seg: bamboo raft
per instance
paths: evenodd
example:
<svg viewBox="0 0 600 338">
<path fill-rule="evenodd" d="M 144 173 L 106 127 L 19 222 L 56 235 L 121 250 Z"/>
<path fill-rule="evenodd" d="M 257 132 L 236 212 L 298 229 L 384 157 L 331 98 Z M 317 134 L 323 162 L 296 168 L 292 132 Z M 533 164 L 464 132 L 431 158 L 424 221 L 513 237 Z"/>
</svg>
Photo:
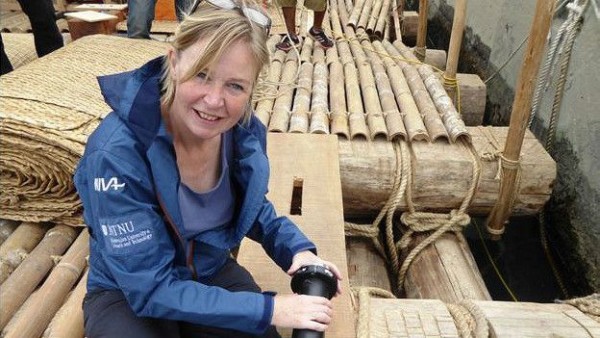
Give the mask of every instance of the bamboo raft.
<svg viewBox="0 0 600 338">
<path fill-rule="evenodd" d="M 467 116 L 459 114 L 431 66 L 417 62 L 417 56 L 399 40 L 388 42 L 390 26 L 382 30 L 372 15 L 359 13 L 356 24 L 347 25 L 355 9 L 350 2 L 330 2 L 326 26 L 336 39 L 335 47 L 325 52 L 305 38 L 297 53 L 274 52 L 274 45 L 280 37 L 274 36 L 268 42 L 273 54 L 273 61 L 261 77 L 255 111 L 270 131 L 270 144 L 280 145 L 289 142 L 300 149 L 319 149 L 318 137 L 334 138 L 339 150 L 314 165 L 314 169 L 326 162 L 339 168 L 340 192 L 330 203 L 344 206 L 324 216 L 335 218 L 336 228 L 329 229 L 340 235 L 343 217 L 375 215 L 395 192 L 395 176 L 407 165 L 412 173 L 412 198 L 399 200 L 397 211 L 417 209 L 445 213 L 462 206 L 478 166 L 477 188 L 469 204 L 468 213 L 486 214 L 492 209 L 500 188 L 498 155 L 507 136 L 507 128 L 465 127 Z M 3 217 L 14 219 L 0 221 L 0 300 L 0 329 L 5 337 L 83 337 L 81 302 L 85 293 L 87 244 L 87 231 L 81 227 L 80 205 L 70 179 L 88 136 L 109 111 L 101 97 L 94 77 L 135 68 L 147 60 L 164 52 L 165 45 L 155 41 L 135 41 L 107 36 L 85 37 L 0 79 L 0 155 Z M 598 332 L 598 324 L 576 307 L 564 304 L 504 305 L 492 302 L 462 235 L 457 231 L 448 232 L 424 249 L 407 270 L 403 287 L 407 298 L 440 298 L 436 304 L 427 301 L 369 298 L 365 307 L 363 293 L 389 298 L 396 287 L 397 268 L 372 246 L 380 231 L 366 224 L 367 238 L 357 239 L 347 232 L 348 280 L 356 292 L 352 311 L 358 315 L 357 337 L 409 336 L 413 334 L 456 337 L 462 331 L 457 319 L 447 313 L 453 305 L 472 298 L 496 337 L 510 337 L 511 329 L 532 330 L 542 334 L 567 332 Z M 522 147 L 522 173 L 514 205 L 515 214 L 536 213 L 550 196 L 556 165 L 533 136 L 527 133 Z M 542 311 L 552 323 L 532 321 L 516 324 L 511 312 L 530 317 Z M 398 253 L 403 257 L 426 238 L 416 234 L 415 239 Z M 283 193 L 278 213 L 286 214 L 287 193 Z M 310 169 L 315 157 L 305 153 L 302 164 Z M 257 278 L 263 284 L 272 282 L 259 267 Z M 398 157 L 398 144 L 411 152 L 409 157 Z M 247 248 L 248 257 L 239 257 L 253 264 L 255 250 Z M 372 13 L 394 4 L 373 3 Z M 278 155 L 270 154 L 274 166 L 281 167 Z M 339 252 L 339 243 L 326 248 L 325 252 Z M 47 72 L 49 68 L 64 71 L 55 77 Z M 271 195 L 283 187 L 279 184 L 270 187 Z M 29 80 L 42 76 L 48 79 L 43 83 Z M 317 207 L 323 203 L 310 203 L 306 210 Z M 342 325 L 334 332 L 344 332 L 349 328 Z M 300 31 L 306 31 L 305 20 L 301 20 Z M 358 287 L 378 287 L 375 291 Z M 359 317 L 370 314 L 366 321 Z M 342 338 L 355 335 L 343 333 Z"/>
</svg>

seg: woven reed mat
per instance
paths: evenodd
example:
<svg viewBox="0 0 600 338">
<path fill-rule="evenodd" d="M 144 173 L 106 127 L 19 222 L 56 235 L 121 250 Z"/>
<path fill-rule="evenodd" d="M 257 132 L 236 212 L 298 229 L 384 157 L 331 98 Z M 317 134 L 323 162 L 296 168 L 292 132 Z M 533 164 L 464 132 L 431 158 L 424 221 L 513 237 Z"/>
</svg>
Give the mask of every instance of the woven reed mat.
<svg viewBox="0 0 600 338">
<path fill-rule="evenodd" d="M 5 50 L 6 53 L 14 69 L 15 69 L 38 58 L 35 48 L 33 34 L 7 33 L 2 33 L 2 38 Z"/>
<path fill-rule="evenodd" d="M 163 54 L 166 49 L 166 44 L 152 41 L 142 41 L 103 35 L 95 35 L 80 39 L 42 58 L 36 60 L 0 78 L 0 202 L 3 212 L 3 218 L 25 221 L 52 221 L 75 225 L 81 224 L 80 203 L 72 183 L 72 174 L 83 151 L 87 138 L 110 109 L 104 102 L 95 76 L 125 71 L 138 67 L 153 57 Z"/>
<path fill-rule="evenodd" d="M 320 256 L 324 259 L 335 263 L 342 273 L 343 279 L 342 285 L 343 295 L 334 298 L 334 316 L 326 337 L 355 338 L 355 318 L 351 303 L 345 244 L 341 184 L 340 180 L 337 137 L 329 135 L 319 135 L 285 134 L 268 133 L 268 152 L 271 168 L 268 197 L 274 205 L 278 215 L 288 215 L 316 245 Z M 250 271 L 263 290 L 269 290 L 287 294 L 291 293 L 289 276 L 273 263 L 259 244 L 249 240 L 244 240 L 239 250 L 238 261 Z M 294 184 L 298 185 L 299 179 L 303 180 L 299 198 L 294 200 L 302 204 L 294 204 L 297 212 L 291 212 Z M 280 330 L 284 337 L 290 337 L 290 331 Z"/>
</svg>

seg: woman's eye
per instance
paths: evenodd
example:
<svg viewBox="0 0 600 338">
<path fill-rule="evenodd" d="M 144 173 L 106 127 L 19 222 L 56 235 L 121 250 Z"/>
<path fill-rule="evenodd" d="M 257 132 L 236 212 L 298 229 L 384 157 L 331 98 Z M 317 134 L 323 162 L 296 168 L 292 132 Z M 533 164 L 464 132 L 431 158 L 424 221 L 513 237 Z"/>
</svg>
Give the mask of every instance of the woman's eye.
<svg viewBox="0 0 600 338">
<path fill-rule="evenodd" d="M 199 79 L 206 80 L 208 76 L 207 76 L 206 72 L 199 72 L 197 76 Z"/>
<path fill-rule="evenodd" d="M 229 86 L 233 89 L 237 91 L 244 91 L 244 87 L 242 85 L 235 83 L 231 83 Z"/>
</svg>

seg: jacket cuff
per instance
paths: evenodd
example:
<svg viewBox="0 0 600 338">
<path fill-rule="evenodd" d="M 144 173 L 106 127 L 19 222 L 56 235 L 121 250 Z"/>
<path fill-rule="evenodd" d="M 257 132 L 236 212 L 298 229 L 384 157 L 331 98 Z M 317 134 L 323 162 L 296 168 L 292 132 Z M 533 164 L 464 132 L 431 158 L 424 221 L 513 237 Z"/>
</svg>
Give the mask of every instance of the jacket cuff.
<svg viewBox="0 0 600 338">
<path fill-rule="evenodd" d="M 276 293 L 272 292 L 263 292 L 264 300 L 264 309 L 263 314 L 256 329 L 263 334 L 267 330 L 271 323 L 272 318 L 274 309 L 274 297 Z"/>
</svg>

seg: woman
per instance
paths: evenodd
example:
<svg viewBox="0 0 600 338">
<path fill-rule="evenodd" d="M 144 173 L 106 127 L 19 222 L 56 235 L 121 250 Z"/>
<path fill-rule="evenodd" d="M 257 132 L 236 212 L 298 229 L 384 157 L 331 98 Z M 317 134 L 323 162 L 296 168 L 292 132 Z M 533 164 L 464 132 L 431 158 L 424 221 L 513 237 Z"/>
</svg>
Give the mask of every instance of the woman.
<svg viewBox="0 0 600 338">
<path fill-rule="evenodd" d="M 331 320 L 332 310 L 330 301 L 322 297 L 262 293 L 248 272 L 233 260 L 230 253 L 246 236 L 259 242 L 278 265 L 290 274 L 306 264 L 324 264 L 340 279 L 340 273 L 336 266 L 317 257 L 315 247 L 288 218 L 276 216 L 272 205 L 266 198 L 269 165 L 265 152 L 265 127 L 251 114 L 250 101 L 260 70 L 269 60 L 266 42 L 270 20 L 261 10 L 220 0 L 215 5 L 205 0 L 181 24 L 165 57 L 155 59 L 135 71 L 99 78 L 102 93 L 113 110 L 88 140 L 86 151 L 75 173 L 75 183 L 84 207 L 84 216 L 90 232 L 88 292 L 84 301 L 86 337 L 254 337 L 259 336 L 278 337 L 275 326 L 325 331 Z"/>
</svg>

